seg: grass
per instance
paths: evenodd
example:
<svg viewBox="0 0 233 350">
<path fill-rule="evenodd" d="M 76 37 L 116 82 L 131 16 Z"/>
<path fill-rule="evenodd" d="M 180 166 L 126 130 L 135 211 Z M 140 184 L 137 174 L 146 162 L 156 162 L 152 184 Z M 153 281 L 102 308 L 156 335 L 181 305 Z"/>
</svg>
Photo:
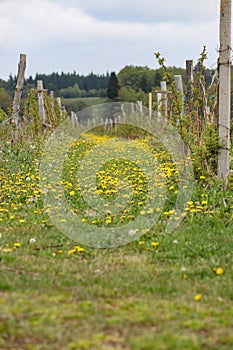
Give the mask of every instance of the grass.
<svg viewBox="0 0 233 350">
<path fill-rule="evenodd" d="M 107 98 L 93 97 L 81 97 L 77 98 L 63 98 L 62 101 L 63 105 L 67 107 L 65 108 L 70 111 L 72 110 L 73 111 L 77 112 L 82 109 L 96 105 L 104 103 L 107 101 Z"/>
<path fill-rule="evenodd" d="M 0 226 L 0 350 L 15 349 L 19 350 L 62 349 L 66 350 L 79 349 L 109 350 L 122 349 L 137 350 L 198 349 L 233 349 L 233 256 L 233 200 L 232 191 L 222 191 L 220 184 L 205 179 L 195 182 L 193 196 L 187 205 L 184 220 L 172 234 L 165 234 L 164 229 L 170 210 L 169 206 L 161 212 L 160 218 L 152 229 L 139 239 L 127 245 L 113 249 L 96 249 L 79 245 L 61 233 L 52 224 L 46 211 L 45 213 L 38 188 L 40 153 L 32 144 L 30 150 L 17 152 L 4 144 L 1 155 Z M 74 208 L 79 201 L 75 168 L 65 174 L 64 186 L 67 196 Z M 111 179 L 101 176 L 99 189 L 103 190 L 102 196 L 106 199 L 114 197 Z M 80 157 L 90 145 L 86 141 L 78 148 Z M 175 179 L 173 172 L 167 172 L 168 187 Z M 137 191 L 137 201 L 141 200 L 145 193 Z M 138 213 L 134 203 L 130 214 Z M 138 191 L 139 185 L 135 179 L 135 187 Z M 80 206 L 80 216 L 85 215 Z M 75 163 L 71 155 L 71 165 Z"/>
</svg>

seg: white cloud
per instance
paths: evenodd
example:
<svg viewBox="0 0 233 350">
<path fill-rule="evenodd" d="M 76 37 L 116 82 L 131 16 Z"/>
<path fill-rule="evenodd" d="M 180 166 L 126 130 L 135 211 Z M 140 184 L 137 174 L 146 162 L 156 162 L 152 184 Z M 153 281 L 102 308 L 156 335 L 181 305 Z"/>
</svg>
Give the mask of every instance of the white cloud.
<svg viewBox="0 0 233 350">
<path fill-rule="evenodd" d="M 60 0 L 60 3 L 66 4 L 66 6 L 77 6 L 90 14 L 102 18 L 107 18 L 113 20 L 126 19 L 132 21 L 138 21 L 139 19 L 145 21 L 158 21 L 163 22 L 168 20 L 186 22 L 199 22 L 208 19 L 208 20 L 215 19 L 218 11 L 218 2 L 211 0 L 197 0 L 193 1 L 187 0 L 145 0 L 141 1 L 131 0 L 100 0 L 96 1 L 90 0 Z"/>
<path fill-rule="evenodd" d="M 212 0 L 199 1 L 167 0 L 158 0 L 130 1 L 116 0 L 112 1 L 100 0 L 96 2 L 89 0 L 66 1 L 62 0 L 0 0 L 0 44 L 1 48 L 0 63 L 0 77 L 5 77 L 16 68 L 12 66 L 16 53 L 23 52 L 28 53 L 31 67 L 37 64 L 37 68 L 29 69 L 30 74 L 43 69 L 49 71 L 53 64 L 54 70 L 66 70 L 77 69 L 77 60 L 85 73 L 93 61 L 93 71 L 104 72 L 108 69 L 113 70 L 125 64 L 149 65 L 154 51 L 161 51 L 168 59 L 170 65 L 181 65 L 181 61 L 193 55 L 197 57 L 205 43 L 209 49 L 212 63 L 215 59 L 215 48 L 217 44 L 217 16 L 219 3 Z"/>
</svg>

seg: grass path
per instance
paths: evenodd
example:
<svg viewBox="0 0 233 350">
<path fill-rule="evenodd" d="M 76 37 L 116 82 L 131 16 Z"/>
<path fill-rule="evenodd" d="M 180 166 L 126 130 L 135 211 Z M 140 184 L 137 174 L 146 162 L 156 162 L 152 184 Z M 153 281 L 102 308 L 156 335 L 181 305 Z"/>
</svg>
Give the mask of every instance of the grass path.
<svg viewBox="0 0 233 350">
<path fill-rule="evenodd" d="M 167 218 L 171 213 L 168 208 L 161 214 L 161 218 L 151 230 L 137 241 L 116 249 L 96 249 L 80 246 L 63 235 L 52 225 L 42 205 L 38 188 L 38 157 L 33 155 L 33 151 L 13 155 L 7 148 L 0 156 L 1 165 L 0 212 L 0 350 L 93 350 L 164 350 L 200 350 L 233 350 L 233 202 L 232 191 L 222 192 L 218 184 L 211 185 L 206 182 L 195 184 L 192 199 L 187 205 L 184 220 L 172 234 L 164 234 L 164 227 Z M 65 187 L 68 196 L 74 205 L 79 202 L 76 184 L 66 180 Z M 166 166 L 168 185 L 173 191 L 172 181 L 173 171 Z M 146 194 L 137 190 L 139 185 L 134 181 L 138 199 L 130 214 L 133 214 L 141 196 Z M 108 182 L 102 177 L 102 182 L 107 190 Z M 114 195 L 111 181 L 109 195 Z"/>
</svg>

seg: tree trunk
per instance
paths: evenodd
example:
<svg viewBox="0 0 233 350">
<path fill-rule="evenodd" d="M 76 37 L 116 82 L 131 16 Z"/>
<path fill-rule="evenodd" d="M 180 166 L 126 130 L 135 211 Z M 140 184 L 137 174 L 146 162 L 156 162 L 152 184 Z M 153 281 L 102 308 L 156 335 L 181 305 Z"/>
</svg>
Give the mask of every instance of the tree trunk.
<svg viewBox="0 0 233 350">
<path fill-rule="evenodd" d="M 227 186 L 229 170 L 230 156 L 230 116 L 231 72 L 231 0 L 221 0 L 220 15 L 220 40 L 219 59 L 218 63 L 219 73 L 219 136 L 220 148 L 218 156 L 218 174 L 219 178 L 223 180 L 226 186 Z"/>
</svg>

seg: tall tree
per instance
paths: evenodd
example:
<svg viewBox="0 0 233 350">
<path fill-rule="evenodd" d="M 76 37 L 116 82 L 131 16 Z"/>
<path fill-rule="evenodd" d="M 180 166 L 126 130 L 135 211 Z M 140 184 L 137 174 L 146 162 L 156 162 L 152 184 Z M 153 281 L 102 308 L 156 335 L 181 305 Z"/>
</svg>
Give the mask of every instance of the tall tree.
<svg viewBox="0 0 233 350">
<path fill-rule="evenodd" d="M 107 88 L 107 97 L 112 100 L 114 101 L 117 100 L 119 93 L 120 87 L 118 81 L 118 79 L 115 73 L 116 72 L 112 72 L 110 76 Z"/>
</svg>

